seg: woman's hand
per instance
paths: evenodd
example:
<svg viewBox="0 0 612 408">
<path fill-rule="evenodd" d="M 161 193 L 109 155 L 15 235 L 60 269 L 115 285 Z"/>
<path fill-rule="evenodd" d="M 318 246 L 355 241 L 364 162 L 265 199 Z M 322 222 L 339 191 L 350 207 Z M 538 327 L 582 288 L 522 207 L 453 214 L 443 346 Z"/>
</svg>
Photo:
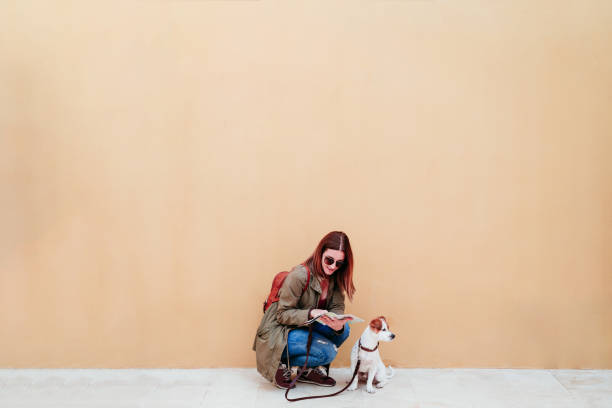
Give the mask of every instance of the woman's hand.
<svg viewBox="0 0 612 408">
<path fill-rule="evenodd" d="M 322 316 L 318 319 L 319 322 L 328 326 L 334 330 L 338 331 L 342 329 L 346 321 L 350 320 L 352 319 L 344 319 L 342 320 L 334 319 L 328 316 L 323 316 L 328 311 L 321 309 L 314 309 L 310 312 L 311 318 Z"/>
<path fill-rule="evenodd" d="M 327 316 L 323 316 L 320 320 L 320 321 L 328 326 L 334 330 L 337 331 L 341 330 L 343 328 L 346 321 L 351 320 L 349 319 L 342 319 L 344 320 L 334 319 Z"/>
<path fill-rule="evenodd" d="M 312 309 L 310 313 L 310 318 L 314 318 L 322 315 L 328 312 L 327 310 L 319 309 Z"/>
</svg>

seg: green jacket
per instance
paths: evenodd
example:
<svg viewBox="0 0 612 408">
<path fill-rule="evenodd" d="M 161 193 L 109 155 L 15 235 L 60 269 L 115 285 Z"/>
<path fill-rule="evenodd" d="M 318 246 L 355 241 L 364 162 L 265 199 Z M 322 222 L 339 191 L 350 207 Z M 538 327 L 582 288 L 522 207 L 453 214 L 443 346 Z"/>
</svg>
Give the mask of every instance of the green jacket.
<svg viewBox="0 0 612 408">
<path fill-rule="evenodd" d="M 274 382 L 275 375 L 278 368 L 282 353 L 286 345 L 289 331 L 303 325 L 308 319 L 309 311 L 317 306 L 321 291 L 319 281 L 312 270 L 309 286 L 303 294 L 302 293 L 307 281 L 307 271 L 304 265 L 298 265 L 292 269 L 286 278 L 279 292 L 279 301 L 272 304 L 264 314 L 256 333 L 253 348 L 256 352 L 257 371 L 270 381 Z M 345 308 L 344 295 L 334 279 L 330 279 L 327 300 L 325 309 L 338 314 L 343 314 Z"/>
</svg>

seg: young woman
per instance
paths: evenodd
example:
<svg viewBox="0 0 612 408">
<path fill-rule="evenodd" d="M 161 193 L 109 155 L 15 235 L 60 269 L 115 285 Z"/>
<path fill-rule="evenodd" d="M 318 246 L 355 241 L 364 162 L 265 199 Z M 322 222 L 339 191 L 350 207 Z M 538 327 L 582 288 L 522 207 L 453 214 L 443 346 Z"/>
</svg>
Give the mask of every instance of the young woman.
<svg viewBox="0 0 612 408">
<path fill-rule="evenodd" d="M 338 320 L 322 315 L 329 311 L 338 314 L 343 314 L 345 307 L 345 295 L 352 299 L 355 289 L 352 279 L 353 257 L 348 237 L 344 232 L 335 231 L 329 233 L 320 241 L 312 255 L 303 263 L 293 268 L 287 276 L 279 292 L 279 301 L 271 304 L 264 314 L 256 334 L 253 348 L 256 352 L 257 368 L 262 375 L 280 388 L 288 388 L 291 382 L 291 374 L 304 365 L 307 351 L 308 328 L 301 325 L 310 319 L 321 316 L 313 325 L 312 341 L 308 361 L 308 368 L 297 381 L 332 387 L 336 383 L 328 374 L 329 366 L 336 356 L 338 348 L 349 336 L 349 326 L 346 320 Z"/>
</svg>

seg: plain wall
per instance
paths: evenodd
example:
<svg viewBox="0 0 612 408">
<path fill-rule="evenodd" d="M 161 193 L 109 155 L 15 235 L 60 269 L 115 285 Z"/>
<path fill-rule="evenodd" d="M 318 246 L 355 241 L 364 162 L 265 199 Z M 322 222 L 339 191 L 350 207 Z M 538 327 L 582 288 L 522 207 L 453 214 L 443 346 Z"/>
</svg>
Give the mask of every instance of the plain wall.
<svg viewBox="0 0 612 408">
<path fill-rule="evenodd" d="M 385 361 L 399 367 L 487 367 L 612 368 L 612 3 L 608 1 L 258 1 L 2 2 L 0 14 L 0 367 L 187 367 L 254 366 L 253 338 L 273 275 L 305 260 L 325 233 L 339 229 L 349 234 L 356 260 L 354 279 L 358 291 L 346 310 L 368 320 L 383 313 L 398 338 L 380 347 Z M 334 365 L 348 366 L 350 348 L 366 325 L 357 323 Z"/>
</svg>

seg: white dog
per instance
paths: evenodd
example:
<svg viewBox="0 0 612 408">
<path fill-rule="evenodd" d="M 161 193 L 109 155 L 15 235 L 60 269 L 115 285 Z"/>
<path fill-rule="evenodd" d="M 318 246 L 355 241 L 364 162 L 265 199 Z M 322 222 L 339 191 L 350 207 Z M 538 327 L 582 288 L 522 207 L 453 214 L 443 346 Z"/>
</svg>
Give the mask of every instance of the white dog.
<svg viewBox="0 0 612 408">
<path fill-rule="evenodd" d="M 358 374 L 349 387 L 348 390 L 352 391 L 357 389 L 359 379 L 364 380 L 367 376 L 367 390 L 370 394 L 375 392 L 373 385 L 374 381 L 377 388 L 382 388 L 394 374 L 393 368 L 389 365 L 390 373 L 391 374 L 387 375 L 385 366 L 381 359 L 378 349 L 378 345 L 379 341 L 392 341 L 396 335 L 389 331 L 389 327 L 386 321 L 385 317 L 381 316 L 372 320 L 352 349 L 351 354 L 351 376 L 354 372 L 358 359 L 361 361 Z"/>
</svg>

